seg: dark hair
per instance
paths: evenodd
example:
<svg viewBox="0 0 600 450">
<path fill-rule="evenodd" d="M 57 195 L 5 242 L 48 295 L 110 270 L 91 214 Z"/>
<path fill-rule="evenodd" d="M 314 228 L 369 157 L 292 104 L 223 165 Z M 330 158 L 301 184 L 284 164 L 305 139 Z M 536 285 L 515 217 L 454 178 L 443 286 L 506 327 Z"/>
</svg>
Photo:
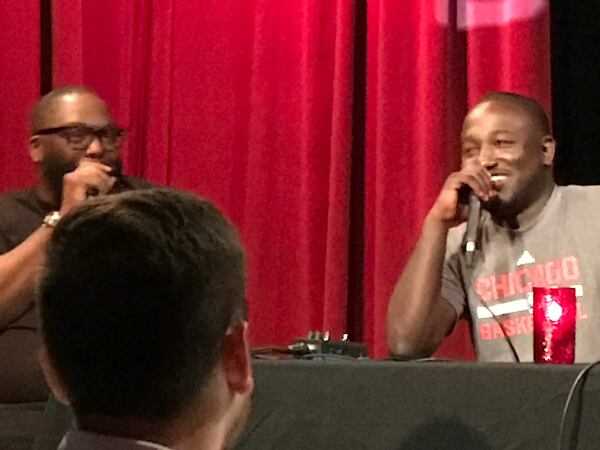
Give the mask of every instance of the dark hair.
<svg viewBox="0 0 600 450">
<path fill-rule="evenodd" d="M 547 114 L 541 106 L 533 99 L 516 93 L 497 91 L 495 92 L 489 92 L 480 99 L 478 103 L 479 104 L 489 101 L 502 101 L 510 103 L 521 108 L 532 120 L 537 125 L 538 129 L 543 135 L 547 135 L 551 134 L 551 124 Z"/>
<path fill-rule="evenodd" d="M 235 229 L 212 204 L 193 195 L 168 189 L 149 189 L 99 197 L 85 202 L 60 221 L 49 243 L 47 264 L 40 286 L 39 297 L 43 336 L 53 362 L 66 384 L 72 406 L 77 416 L 99 414 L 115 417 L 127 416 L 152 420 L 173 418 L 198 401 L 199 395 L 216 365 L 228 327 L 246 318 L 245 285 L 245 260 Z"/>
</svg>

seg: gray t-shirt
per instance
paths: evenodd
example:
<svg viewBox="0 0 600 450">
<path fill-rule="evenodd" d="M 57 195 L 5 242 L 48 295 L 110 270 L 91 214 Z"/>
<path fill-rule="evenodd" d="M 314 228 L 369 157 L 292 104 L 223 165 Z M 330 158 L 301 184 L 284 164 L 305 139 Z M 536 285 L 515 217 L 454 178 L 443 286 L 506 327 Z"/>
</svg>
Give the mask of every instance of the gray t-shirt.
<svg viewBox="0 0 600 450">
<path fill-rule="evenodd" d="M 502 331 L 484 304 L 488 306 L 502 324 L 515 347 L 521 361 L 533 361 L 533 329 L 531 309 L 531 287 L 567 286 L 576 287 L 578 305 L 575 362 L 587 362 L 600 359 L 600 301 L 599 297 L 600 262 L 600 186 L 565 186 L 555 188 L 548 202 L 539 216 L 528 227 L 516 230 L 507 229 L 493 222 L 485 210 L 480 221 L 479 252 L 471 272 L 466 266 L 462 245 L 466 225 L 462 224 L 449 231 L 443 275 L 441 296 L 455 307 L 459 316 L 464 315 L 472 321 L 473 336 L 479 359 L 483 361 L 513 361 L 513 357 Z"/>
</svg>

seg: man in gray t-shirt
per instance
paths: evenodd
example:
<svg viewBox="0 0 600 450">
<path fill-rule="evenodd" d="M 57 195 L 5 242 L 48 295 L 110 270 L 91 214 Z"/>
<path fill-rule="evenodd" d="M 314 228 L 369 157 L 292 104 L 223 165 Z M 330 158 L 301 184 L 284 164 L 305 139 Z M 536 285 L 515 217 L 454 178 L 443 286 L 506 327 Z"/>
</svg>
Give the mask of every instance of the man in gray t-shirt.
<svg viewBox="0 0 600 450">
<path fill-rule="evenodd" d="M 590 361 L 600 358 L 600 302 L 596 301 L 599 294 L 600 268 L 600 256 L 594 243 L 600 239 L 596 226 L 600 223 L 600 186 L 556 186 L 543 210 L 527 226 L 514 229 L 495 222 L 487 211 L 482 214 L 478 247 L 482 252 L 476 257 L 472 270 L 467 267 L 462 245 L 465 228 L 464 224 L 449 231 L 442 282 L 441 296 L 455 306 L 458 317 L 467 311 L 473 322 L 473 333 L 479 359 L 487 361 L 512 361 L 513 357 L 501 328 L 491 314 L 494 314 L 511 340 L 521 361 L 531 361 L 533 357 L 531 297 L 532 286 L 570 286 L 576 288 L 577 308 L 576 361 Z"/>
<path fill-rule="evenodd" d="M 595 224 L 600 222 L 600 187 L 557 187 L 553 180 L 552 168 L 555 146 L 547 116 L 536 102 L 526 97 L 510 93 L 492 93 L 486 95 L 466 116 L 461 134 L 462 150 L 462 169 L 449 176 L 423 225 L 420 239 L 394 290 L 388 309 L 387 335 L 390 353 L 407 357 L 430 356 L 463 315 L 471 320 L 478 356 L 484 361 L 514 361 L 513 356 L 503 331 L 492 315 L 499 321 L 512 342 L 521 361 L 532 361 L 532 322 L 530 310 L 532 286 L 575 286 L 578 298 L 576 361 L 588 361 L 600 358 L 599 315 L 596 311 L 600 262 L 594 253 Z M 476 241 L 478 250 L 471 266 L 466 265 L 465 251 L 465 218 L 466 208 L 462 199 L 471 191 L 482 201 L 483 210 Z"/>
</svg>

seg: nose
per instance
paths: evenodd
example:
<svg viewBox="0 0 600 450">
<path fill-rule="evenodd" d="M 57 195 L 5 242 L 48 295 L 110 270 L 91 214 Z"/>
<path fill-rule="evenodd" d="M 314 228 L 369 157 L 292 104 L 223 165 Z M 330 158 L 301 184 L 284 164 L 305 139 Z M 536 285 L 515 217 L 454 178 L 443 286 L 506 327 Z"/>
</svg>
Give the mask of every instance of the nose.
<svg viewBox="0 0 600 450">
<path fill-rule="evenodd" d="M 100 159 L 103 153 L 103 148 L 97 136 L 96 135 L 86 150 L 86 157 L 92 159 Z"/>
<path fill-rule="evenodd" d="M 496 166 L 496 156 L 495 149 L 493 145 L 483 144 L 480 150 L 479 156 L 479 160 L 480 164 L 486 168 L 490 168 Z"/>
</svg>

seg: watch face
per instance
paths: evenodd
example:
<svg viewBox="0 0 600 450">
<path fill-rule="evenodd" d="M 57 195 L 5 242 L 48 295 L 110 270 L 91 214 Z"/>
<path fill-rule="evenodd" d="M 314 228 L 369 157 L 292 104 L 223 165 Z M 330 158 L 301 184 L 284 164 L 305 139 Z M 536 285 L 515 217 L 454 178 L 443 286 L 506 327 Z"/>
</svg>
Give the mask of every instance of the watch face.
<svg viewBox="0 0 600 450">
<path fill-rule="evenodd" d="M 58 211 L 54 211 L 45 216 L 45 217 L 43 221 L 43 224 L 50 227 L 56 227 L 61 218 L 60 213 L 59 215 Z"/>
</svg>

